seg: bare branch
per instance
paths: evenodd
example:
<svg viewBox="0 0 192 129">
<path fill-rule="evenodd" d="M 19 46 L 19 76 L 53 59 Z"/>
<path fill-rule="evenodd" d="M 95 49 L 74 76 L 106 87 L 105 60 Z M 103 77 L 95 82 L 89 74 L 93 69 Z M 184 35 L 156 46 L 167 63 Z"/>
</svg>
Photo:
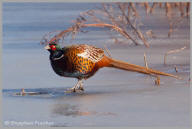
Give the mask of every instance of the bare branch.
<svg viewBox="0 0 192 129">
<path fill-rule="evenodd" d="M 166 65 L 166 59 L 167 55 L 180 52 L 186 48 L 186 46 L 183 47 L 179 49 L 171 50 L 165 53 L 164 58 L 164 65 Z"/>
</svg>

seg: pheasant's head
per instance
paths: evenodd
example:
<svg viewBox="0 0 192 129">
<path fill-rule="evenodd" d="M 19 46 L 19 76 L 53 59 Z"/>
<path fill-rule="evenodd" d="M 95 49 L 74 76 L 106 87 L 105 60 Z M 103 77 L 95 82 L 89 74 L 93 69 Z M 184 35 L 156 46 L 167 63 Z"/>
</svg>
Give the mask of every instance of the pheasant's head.
<svg viewBox="0 0 192 129">
<path fill-rule="evenodd" d="M 58 60 L 64 57 L 64 53 L 62 49 L 58 44 L 52 43 L 50 44 L 46 46 L 45 45 L 45 49 L 47 49 L 50 53 L 50 60 L 55 61 L 53 60 Z"/>
<path fill-rule="evenodd" d="M 52 43 L 50 45 L 49 43 L 46 47 L 45 45 L 45 49 L 46 49 L 51 52 L 57 51 L 62 49 L 61 48 L 58 44 Z"/>
</svg>

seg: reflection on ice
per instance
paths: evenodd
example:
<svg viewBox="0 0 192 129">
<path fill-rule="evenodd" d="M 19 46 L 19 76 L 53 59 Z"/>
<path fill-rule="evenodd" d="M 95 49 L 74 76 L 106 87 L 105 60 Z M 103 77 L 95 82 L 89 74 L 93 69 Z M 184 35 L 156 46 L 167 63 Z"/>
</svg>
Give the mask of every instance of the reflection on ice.
<svg viewBox="0 0 192 129">
<path fill-rule="evenodd" d="M 56 104 L 55 106 L 54 104 L 53 114 L 59 115 L 70 116 L 74 116 L 72 117 L 78 116 L 82 116 L 97 115 L 110 115 L 114 116 L 117 114 L 109 112 L 104 112 L 88 111 L 84 111 L 78 108 L 81 108 L 77 105 L 65 104 Z"/>
</svg>

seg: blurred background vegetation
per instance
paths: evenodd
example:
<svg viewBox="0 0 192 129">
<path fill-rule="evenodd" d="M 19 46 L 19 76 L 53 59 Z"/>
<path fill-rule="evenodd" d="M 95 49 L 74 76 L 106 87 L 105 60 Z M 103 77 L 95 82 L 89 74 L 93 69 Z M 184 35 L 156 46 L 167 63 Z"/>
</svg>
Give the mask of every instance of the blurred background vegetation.
<svg viewBox="0 0 192 129">
<path fill-rule="evenodd" d="M 154 13 L 155 9 L 159 9 L 163 10 L 166 20 L 168 20 L 168 31 L 167 36 L 170 38 L 174 31 L 176 31 L 179 26 L 187 23 L 182 21 L 187 20 L 189 24 L 190 16 L 190 2 L 164 2 L 166 3 L 158 2 L 151 3 L 147 2 L 141 2 L 137 3 L 129 2 L 119 3 L 102 3 L 97 9 L 89 10 L 85 12 L 81 12 L 79 16 L 73 22 L 72 26 L 62 31 L 58 31 L 50 32 L 44 35 L 41 41 L 41 44 L 47 44 L 52 42 L 61 43 L 63 44 L 65 38 L 70 36 L 73 40 L 79 32 L 88 33 L 88 32 L 85 28 L 89 27 L 110 28 L 106 32 L 114 42 L 114 43 L 119 44 L 119 37 L 117 37 L 117 33 L 121 35 L 121 39 L 125 39 L 124 42 L 131 40 L 135 45 L 143 44 L 147 47 L 150 46 L 147 39 L 154 38 L 158 37 L 154 33 L 152 29 L 144 30 L 140 29 L 142 26 L 142 15 L 139 9 L 144 11 L 146 16 L 155 17 Z"/>
</svg>

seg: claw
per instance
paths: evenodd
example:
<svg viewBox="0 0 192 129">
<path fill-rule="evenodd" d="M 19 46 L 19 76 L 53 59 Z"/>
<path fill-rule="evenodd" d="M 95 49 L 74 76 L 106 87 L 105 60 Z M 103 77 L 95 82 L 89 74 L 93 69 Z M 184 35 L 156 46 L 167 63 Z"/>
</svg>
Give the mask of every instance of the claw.
<svg viewBox="0 0 192 129">
<path fill-rule="evenodd" d="M 84 91 L 84 88 L 82 87 L 77 88 L 82 91 Z"/>
<path fill-rule="evenodd" d="M 63 92 L 67 93 L 71 93 L 76 92 L 76 89 L 74 88 L 70 88 L 65 91 Z"/>
<path fill-rule="evenodd" d="M 72 92 L 76 92 L 76 88 L 70 88 Z"/>
<path fill-rule="evenodd" d="M 84 92 L 84 91 L 83 87 L 81 90 L 80 88 L 76 89 L 70 88 L 70 89 L 63 92 L 68 93 L 80 93 Z"/>
</svg>

